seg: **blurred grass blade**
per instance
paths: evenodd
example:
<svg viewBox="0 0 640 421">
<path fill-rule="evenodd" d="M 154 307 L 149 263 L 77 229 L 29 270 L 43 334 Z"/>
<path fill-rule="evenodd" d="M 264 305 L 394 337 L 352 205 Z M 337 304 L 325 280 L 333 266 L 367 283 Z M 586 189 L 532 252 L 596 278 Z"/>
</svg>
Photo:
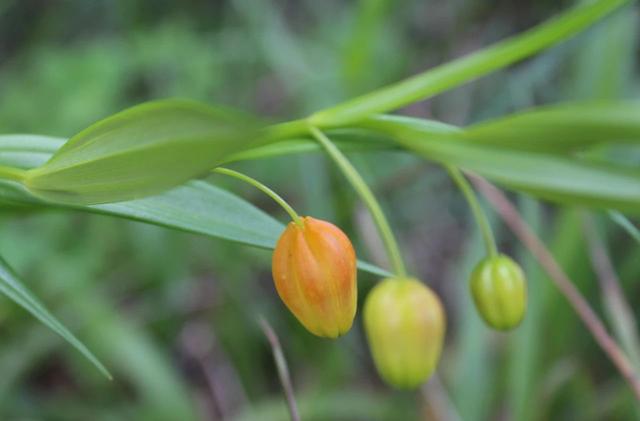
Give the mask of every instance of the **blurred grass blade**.
<svg viewBox="0 0 640 421">
<path fill-rule="evenodd" d="M 355 17 L 351 28 L 352 33 L 345 44 L 343 64 L 342 69 L 347 88 L 351 92 L 360 93 L 367 85 L 367 76 L 375 73 L 367 70 L 371 64 L 375 49 L 382 35 L 380 29 L 385 25 L 385 19 L 389 17 L 389 10 L 395 2 L 388 0 L 358 0 L 355 9 Z"/>
<path fill-rule="evenodd" d="M 330 393 L 314 391 L 300 394 L 297 398 L 299 405 L 302 420 L 370 420 L 374 421 L 393 420 L 410 420 L 423 419 L 413 405 L 407 404 L 405 400 L 399 405 L 397 401 L 381 393 L 376 393 L 372 391 L 361 391 L 353 388 L 350 388 Z M 243 409 L 234 417 L 234 421 L 276 421 L 291 420 L 285 402 L 279 399 L 263 399 Z"/>
<path fill-rule="evenodd" d="M 83 315 L 94 328 L 87 332 L 86 339 L 107 358 L 117 372 L 117 376 L 129 385 L 144 409 L 133 418 L 135 419 L 148 420 L 198 420 L 192 390 L 185 383 L 180 371 L 171 357 L 171 352 L 156 342 L 146 326 L 140 326 L 120 309 L 115 307 L 101 295 L 94 292 L 92 288 L 73 288 L 69 300 L 73 311 Z"/>
<path fill-rule="evenodd" d="M 447 63 L 405 80 L 316 113 L 310 117 L 312 125 L 323 128 L 340 125 L 359 120 L 371 114 L 385 112 L 396 109 L 416 101 L 422 100 L 467 82 L 514 63 L 568 38 L 581 31 L 623 5 L 630 0 L 600 0 L 588 4 L 579 6 L 522 34 L 503 41 L 475 53 Z"/>
<path fill-rule="evenodd" d="M 636 241 L 640 244 L 640 230 L 627 218 L 619 212 L 613 211 L 609 211 L 608 213 L 611 219 L 623 229 Z"/>
<path fill-rule="evenodd" d="M 600 100 L 633 97 L 632 89 L 634 82 L 638 41 L 640 37 L 638 30 L 638 15 L 637 10 L 629 9 L 616 14 L 585 36 L 577 49 L 572 65 L 572 69 L 575 73 L 571 80 L 567 80 L 569 89 L 568 96 L 575 99 L 596 99 Z"/>
<path fill-rule="evenodd" d="M 45 308 L 33 294 L 26 288 L 12 269 L 4 259 L 0 256 L 0 292 L 22 307 L 68 342 L 74 347 L 103 373 L 107 378 L 112 379 L 111 375 L 102 363 L 89 351 L 87 347 L 83 344 Z"/>
<path fill-rule="evenodd" d="M 25 180 L 26 187 L 36 195 L 47 200 L 76 204 L 93 204 L 120 201 L 152 195 L 176 186 L 204 174 L 230 154 L 241 150 L 257 138 L 259 126 L 257 120 L 226 109 L 210 107 L 199 103 L 181 100 L 165 100 L 143 104 L 121 112 L 96 123 L 70 139 L 42 166 L 29 171 Z"/>
<path fill-rule="evenodd" d="M 599 282 L 605 309 L 610 323 L 614 332 L 637 372 L 640 368 L 640 342 L 637 332 L 637 326 L 632 309 L 620 284 L 620 280 L 614 268 L 605 243 L 592 217 L 588 213 L 583 213 L 583 228 L 589 249 L 591 264 Z"/>
<path fill-rule="evenodd" d="M 249 202 L 206 181 L 194 180 L 158 195 L 122 202 L 87 206 L 64 203 L 44 203 L 30 194 L 21 186 L 15 182 L 0 181 L 0 203 L 5 205 L 41 207 L 47 205 L 119 217 L 223 239 L 261 248 L 272 249 L 284 229 L 284 225 Z M 22 135 L 0 136 L 0 165 L 10 165 L 21 168 L 28 168 L 32 164 L 46 161 L 62 142 L 61 139 Z M 362 270 L 383 277 L 389 276 L 389 272 L 368 263 L 360 261 L 357 266 Z"/>
<path fill-rule="evenodd" d="M 506 355 L 507 376 L 508 382 L 506 388 L 508 407 L 512 418 L 521 421 L 530 421 L 541 418 L 542 408 L 537 405 L 533 406 L 529 404 L 541 377 L 540 362 L 542 352 L 545 348 L 544 341 L 546 330 L 544 324 L 548 295 L 543 292 L 550 287 L 549 282 L 544 279 L 537 263 L 525 247 L 519 244 L 517 248 L 517 261 L 522 263 L 523 268 L 528 280 L 527 293 L 528 297 L 526 315 L 521 325 L 510 336 L 507 340 L 508 351 Z M 518 208 L 527 224 L 535 231 L 544 236 L 543 207 L 537 201 L 523 197 L 518 204 Z"/>
</svg>

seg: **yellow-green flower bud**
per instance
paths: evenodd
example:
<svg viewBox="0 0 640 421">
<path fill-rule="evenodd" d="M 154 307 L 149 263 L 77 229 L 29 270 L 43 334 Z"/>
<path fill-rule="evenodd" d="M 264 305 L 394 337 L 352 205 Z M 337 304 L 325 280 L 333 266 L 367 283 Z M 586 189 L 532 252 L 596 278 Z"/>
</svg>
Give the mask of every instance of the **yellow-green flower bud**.
<svg viewBox="0 0 640 421">
<path fill-rule="evenodd" d="M 364 309 L 364 322 L 369 344 L 377 369 L 384 380 L 391 385 L 403 389 L 415 388 L 426 381 L 433 372 L 439 359 L 443 342 L 446 321 L 442 305 L 436 294 L 422 282 L 411 278 L 386 279 L 377 285 L 367 297 Z"/>
<path fill-rule="evenodd" d="M 526 280 L 522 270 L 518 264 L 504 254 L 499 256 L 483 259 L 474 269 L 471 276 L 471 291 L 477 309 L 483 319 L 490 327 L 500 330 L 509 330 L 519 325 L 525 315 L 527 296 Z"/>
</svg>

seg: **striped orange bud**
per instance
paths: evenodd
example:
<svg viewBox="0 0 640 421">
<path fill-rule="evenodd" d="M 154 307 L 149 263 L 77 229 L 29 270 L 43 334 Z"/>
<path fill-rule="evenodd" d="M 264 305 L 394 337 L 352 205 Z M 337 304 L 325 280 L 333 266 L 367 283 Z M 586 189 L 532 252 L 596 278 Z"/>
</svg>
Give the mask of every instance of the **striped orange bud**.
<svg viewBox="0 0 640 421">
<path fill-rule="evenodd" d="M 393 279 L 389 278 L 377 285 L 368 296 L 364 308 L 364 322 L 368 340 L 378 372 L 387 383 L 400 389 L 414 389 L 426 381 L 433 372 L 439 359 L 444 338 L 446 321 L 442 305 L 436 294 L 423 283 L 413 278 Z"/>
<path fill-rule="evenodd" d="M 272 257 L 272 272 L 277 292 L 287 307 L 310 332 L 321 337 L 336 338 L 351 329 L 357 306 L 356 256 L 353 246 L 347 236 L 333 224 L 310 217 L 303 217 L 301 226 L 293 222 L 288 225 L 278 241 Z"/>
</svg>

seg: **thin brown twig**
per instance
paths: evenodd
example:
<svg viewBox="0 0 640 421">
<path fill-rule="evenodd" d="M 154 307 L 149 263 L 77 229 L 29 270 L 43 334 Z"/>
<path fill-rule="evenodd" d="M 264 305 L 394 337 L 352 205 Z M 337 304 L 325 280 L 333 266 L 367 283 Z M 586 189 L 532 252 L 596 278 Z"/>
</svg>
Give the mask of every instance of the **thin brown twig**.
<svg viewBox="0 0 640 421">
<path fill-rule="evenodd" d="M 261 327 L 270 344 L 279 376 L 286 399 L 290 415 L 292 421 L 300 421 L 299 413 L 293 390 L 292 384 L 288 368 L 280 342 L 274 330 L 266 320 L 264 317 L 260 316 L 259 321 Z"/>
<path fill-rule="evenodd" d="M 606 353 L 630 386 L 637 400 L 640 400 L 640 381 L 626 355 L 607 331 L 603 323 L 549 251 L 520 215 L 514 206 L 500 190 L 480 176 L 471 175 L 472 182 L 483 194 L 493 206 L 504 221 L 518 238 L 529 250 L 548 274 L 556 286 L 569 302 L 602 349 Z"/>
</svg>

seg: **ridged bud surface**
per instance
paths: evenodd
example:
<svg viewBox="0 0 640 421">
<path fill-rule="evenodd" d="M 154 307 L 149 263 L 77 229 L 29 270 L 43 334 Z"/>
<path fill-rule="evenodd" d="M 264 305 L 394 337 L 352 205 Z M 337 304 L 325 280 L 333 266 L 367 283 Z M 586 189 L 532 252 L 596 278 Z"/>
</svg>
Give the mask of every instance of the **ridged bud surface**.
<svg viewBox="0 0 640 421">
<path fill-rule="evenodd" d="M 413 389 L 425 382 L 433 372 L 439 360 L 444 338 L 446 321 L 442 305 L 436 294 L 422 282 L 411 278 L 404 279 L 386 279 L 376 286 L 367 297 L 364 309 L 364 321 L 370 348 L 377 368 L 383 379 L 392 386 L 403 389 Z"/>
<path fill-rule="evenodd" d="M 303 227 L 293 222 L 288 225 L 279 240 L 273 253 L 272 268 L 273 277 L 278 294 L 287 307 L 310 332 L 321 337 L 335 338 L 345 333 L 351 328 L 356 311 L 357 303 L 356 254 L 350 240 L 341 230 L 331 223 L 309 217 L 303 217 Z"/>
<path fill-rule="evenodd" d="M 476 266 L 471 276 L 471 289 L 474 302 L 479 313 L 483 319 L 490 327 L 500 330 L 509 330 L 519 325 L 523 319 L 525 314 L 527 298 L 526 280 L 524 274 L 519 265 L 507 256 L 501 255 L 500 256 L 484 259 Z"/>
</svg>

